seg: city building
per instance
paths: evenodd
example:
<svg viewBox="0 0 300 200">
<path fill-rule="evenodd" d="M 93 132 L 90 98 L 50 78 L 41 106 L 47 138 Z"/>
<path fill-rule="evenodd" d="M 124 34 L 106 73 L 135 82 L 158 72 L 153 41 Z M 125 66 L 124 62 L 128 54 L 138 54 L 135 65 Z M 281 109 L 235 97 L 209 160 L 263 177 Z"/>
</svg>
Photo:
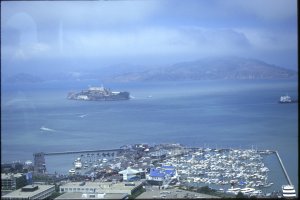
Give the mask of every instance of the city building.
<svg viewBox="0 0 300 200">
<path fill-rule="evenodd" d="M 7 194 L 2 196 L 1 199 L 6 200 L 18 200 L 31 199 L 29 200 L 38 199 L 45 199 L 51 196 L 55 191 L 55 185 L 28 185 L 19 189 Z"/>
<path fill-rule="evenodd" d="M 5 174 L 6 173 L 1 173 L 1 190 L 4 191 L 10 191 L 18 189 L 26 185 L 26 175 L 21 173 L 17 173 L 15 174 L 11 173 Z"/>
<path fill-rule="evenodd" d="M 46 168 L 45 157 L 44 153 L 40 152 L 41 153 L 35 153 L 34 156 L 34 172 L 39 173 L 44 173 L 46 172 Z"/>
</svg>

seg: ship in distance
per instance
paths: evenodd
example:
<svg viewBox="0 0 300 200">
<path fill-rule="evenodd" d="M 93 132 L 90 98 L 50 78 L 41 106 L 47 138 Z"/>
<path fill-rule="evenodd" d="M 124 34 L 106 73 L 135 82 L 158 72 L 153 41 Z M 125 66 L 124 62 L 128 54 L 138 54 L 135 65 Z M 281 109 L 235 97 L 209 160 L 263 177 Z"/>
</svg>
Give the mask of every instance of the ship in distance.
<svg viewBox="0 0 300 200">
<path fill-rule="evenodd" d="M 130 96 L 129 92 L 120 92 L 112 91 L 109 89 L 105 88 L 102 86 L 100 87 L 90 87 L 86 90 L 82 90 L 81 92 L 76 93 L 72 92 L 68 94 L 67 98 L 71 100 L 75 100 L 94 101 L 106 101 L 123 100 L 127 100 L 131 97 Z"/>
<path fill-rule="evenodd" d="M 292 98 L 290 96 L 286 95 L 285 96 L 281 96 L 279 102 L 280 103 L 296 103 L 299 101 L 295 100 L 292 100 Z"/>
</svg>

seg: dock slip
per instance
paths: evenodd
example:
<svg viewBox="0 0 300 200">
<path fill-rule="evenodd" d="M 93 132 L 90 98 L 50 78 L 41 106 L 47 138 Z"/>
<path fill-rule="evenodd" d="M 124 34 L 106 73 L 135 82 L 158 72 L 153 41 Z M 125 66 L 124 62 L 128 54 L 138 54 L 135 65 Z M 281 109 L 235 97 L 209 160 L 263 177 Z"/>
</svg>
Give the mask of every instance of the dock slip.
<svg viewBox="0 0 300 200">
<path fill-rule="evenodd" d="M 70 154 L 75 154 L 94 153 L 112 153 L 112 154 L 121 152 L 123 150 L 121 149 L 103 149 L 99 150 L 90 150 L 72 151 L 53 152 L 46 153 L 42 152 L 36 153 L 33 154 L 34 158 L 34 171 L 38 173 L 45 173 L 46 169 L 46 163 L 45 156 L 65 155 Z"/>
<path fill-rule="evenodd" d="M 285 168 L 281 159 L 279 155 L 278 151 L 275 152 L 279 161 L 281 166 L 288 181 L 289 185 L 292 185 L 292 183 Z"/>
</svg>

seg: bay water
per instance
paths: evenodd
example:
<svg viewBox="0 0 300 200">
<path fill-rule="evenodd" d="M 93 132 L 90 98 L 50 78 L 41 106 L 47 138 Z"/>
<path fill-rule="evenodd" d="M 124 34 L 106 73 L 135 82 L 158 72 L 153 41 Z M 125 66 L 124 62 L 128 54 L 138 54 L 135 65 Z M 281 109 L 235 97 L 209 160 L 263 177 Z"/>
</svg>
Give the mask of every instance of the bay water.
<svg viewBox="0 0 300 200">
<path fill-rule="evenodd" d="M 118 148 L 124 144 L 146 143 L 150 144 L 167 143 L 180 143 L 189 147 L 230 148 L 250 149 L 251 148 L 277 150 L 295 187 L 298 188 L 298 103 L 292 104 L 279 104 L 278 101 L 281 95 L 289 95 L 293 98 L 298 98 L 298 87 L 297 80 L 285 80 L 195 81 L 169 82 L 117 83 L 108 83 L 103 85 L 115 91 L 128 91 L 132 97 L 129 101 L 75 101 L 66 99 L 68 92 L 86 89 L 89 85 L 98 86 L 102 83 L 92 81 L 62 82 L 46 82 L 39 84 L 2 85 L 1 104 L 1 163 L 19 160 L 33 160 L 33 153 L 40 152 L 52 152 Z M 47 161 L 47 169 L 51 172 L 67 173 L 76 157 L 56 156 L 48 156 Z M 276 181 L 276 174 L 273 174 L 275 181 L 285 183 L 281 174 Z"/>
</svg>

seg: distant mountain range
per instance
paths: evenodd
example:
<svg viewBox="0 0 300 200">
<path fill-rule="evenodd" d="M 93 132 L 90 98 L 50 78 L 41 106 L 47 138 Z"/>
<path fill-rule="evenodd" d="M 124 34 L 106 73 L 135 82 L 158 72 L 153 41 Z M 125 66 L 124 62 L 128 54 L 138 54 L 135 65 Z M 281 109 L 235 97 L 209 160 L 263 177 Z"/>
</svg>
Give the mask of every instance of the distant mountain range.
<svg viewBox="0 0 300 200">
<path fill-rule="evenodd" d="M 191 80 L 206 80 L 229 79 L 286 79 L 293 78 L 297 77 L 297 72 L 292 70 L 287 69 L 273 65 L 271 65 L 259 60 L 242 58 L 234 57 L 221 57 L 217 58 L 207 58 L 195 61 L 178 63 L 171 66 L 145 70 L 146 71 L 138 72 L 126 73 L 111 77 L 110 78 L 111 80 L 120 81 L 168 81 Z"/>
<path fill-rule="evenodd" d="M 36 83 L 49 80 L 76 80 L 76 81 L 93 79 L 102 82 L 119 82 L 142 81 L 171 81 L 194 80 L 207 80 L 228 79 L 232 80 L 251 79 L 286 79 L 297 78 L 297 73 L 298 72 L 281 67 L 269 64 L 259 60 L 237 57 L 213 57 L 209 58 L 206 58 L 194 61 L 177 63 L 170 66 L 165 66 L 155 67 L 125 64 L 120 64 L 107 67 L 98 68 L 97 70 L 81 72 L 68 72 L 56 74 L 50 74 L 38 76 L 25 73 L 18 74 L 8 77 L 5 81 L 9 83 L 15 83 L 19 82 L 24 83 Z"/>
</svg>

